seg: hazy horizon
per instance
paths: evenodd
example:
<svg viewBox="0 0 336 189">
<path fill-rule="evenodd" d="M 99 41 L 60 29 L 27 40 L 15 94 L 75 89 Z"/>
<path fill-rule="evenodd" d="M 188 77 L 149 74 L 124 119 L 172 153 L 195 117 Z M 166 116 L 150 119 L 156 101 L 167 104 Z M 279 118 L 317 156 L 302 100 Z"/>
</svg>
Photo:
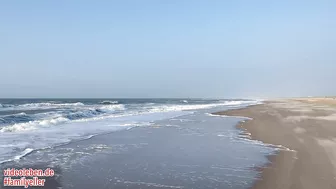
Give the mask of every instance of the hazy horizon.
<svg viewBox="0 0 336 189">
<path fill-rule="evenodd" d="M 12 100 L 10 99 L 17 100 L 24 99 L 31 100 L 35 100 L 33 99 L 42 100 L 67 100 L 93 99 L 102 100 L 106 100 L 135 99 L 176 99 L 181 100 L 185 99 L 186 100 L 190 99 L 195 100 L 199 99 L 208 100 L 213 100 L 211 99 L 218 100 L 266 100 L 279 99 L 283 99 L 290 98 L 288 99 L 295 98 L 335 98 L 336 96 L 331 95 L 329 96 L 288 96 L 268 97 L 229 97 L 225 98 L 217 97 L 169 97 L 0 97 L 0 99 L 5 100 Z"/>
<path fill-rule="evenodd" d="M 264 1 L 193 1 L 189 0 L 175 1 L 156 1 L 152 0 L 138 1 L 45 1 L 0 1 L 0 98 L 265 98 L 315 96 L 336 96 L 336 90 L 332 85 L 336 78 L 336 35 L 336 1 L 294 1 L 287 0 L 274 2 Z"/>
</svg>

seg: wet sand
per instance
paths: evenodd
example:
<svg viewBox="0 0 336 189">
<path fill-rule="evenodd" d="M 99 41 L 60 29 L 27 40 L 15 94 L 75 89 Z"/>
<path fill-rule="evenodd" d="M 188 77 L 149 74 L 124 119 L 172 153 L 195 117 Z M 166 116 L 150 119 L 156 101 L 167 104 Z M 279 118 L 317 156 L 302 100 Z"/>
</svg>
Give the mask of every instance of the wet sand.
<svg viewBox="0 0 336 189">
<path fill-rule="evenodd" d="M 296 99 L 273 101 L 269 101 L 261 105 L 251 106 L 246 108 L 215 113 L 220 115 L 241 116 L 252 118 L 252 120 L 240 123 L 237 127 L 242 129 L 251 134 L 252 139 L 259 140 L 270 144 L 281 145 L 291 150 L 280 150 L 276 155 L 268 157 L 271 163 L 262 169 L 261 179 L 255 182 L 252 188 L 257 189 L 332 189 L 336 188 L 336 106 L 335 108 L 336 100 L 332 98 L 303 98 Z"/>
</svg>

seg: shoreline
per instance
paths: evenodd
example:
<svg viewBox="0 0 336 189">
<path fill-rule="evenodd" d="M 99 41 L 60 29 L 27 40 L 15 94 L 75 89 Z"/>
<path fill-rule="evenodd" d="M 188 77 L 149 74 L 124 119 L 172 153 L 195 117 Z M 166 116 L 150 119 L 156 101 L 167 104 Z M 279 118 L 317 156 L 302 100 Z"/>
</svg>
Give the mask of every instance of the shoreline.
<svg viewBox="0 0 336 189">
<path fill-rule="evenodd" d="M 229 119 L 215 118 L 208 115 L 209 111 L 200 111 L 195 113 L 182 116 L 172 119 L 165 119 L 156 121 L 150 126 L 136 127 L 129 130 L 124 130 L 96 136 L 86 140 L 71 142 L 66 145 L 34 152 L 22 158 L 16 162 L 10 162 L 5 165 L 0 165 L 2 169 L 14 167 L 19 168 L 35 167 L 43 169 L 48 168 L 55 168 L 56 177 L 50 177 L 44 188 L 53 189 L 62 188 L 73 189 L 109 188 L 128 189 L 145 188 L 149 189 L 166 188 L 206 189 L 223 188 L 244 189 L 250 187 L 257 176 L 256 171 L 249 168 L 258 165 L 262 165 L 266 160 L 260 158 L 259 148 L 247 142 L 242 143 L 233 141 L 231 136 L 237 137 L 238 132 L 233 128 L 240 119 Z M 237 158 L 239 155 L 246 158 Z M 228 153 L 231 148 L 233 152 Z"/>
<path fill-rule="evenodd" d="M 232 117 L 243 118 L 245 119 L 237 123 L 235 127 L 239 130 L 243 131 L 244 132 L 239 135 L 239 137 L 253 141 L 256 141 L 261 142 L 266 145 L 268 145 L 276 150 L 277 151 L 273 154 L 265 155 L 266 159 L 267 158 L 268 162 L 261 166 L 256 166 L 251 168 L 253 169 L 260 173 L 260 177 L 256 178 L 250 189 L 261 189 L 259 188 L 265 189 L 259 186 L 263 184 L 263 180 L 266 180 L 268 175 L 269 169 L 275 169 L 276 167 L 276 161 L 282 151 L 285 151 L 290 152 L 290 150 L 283 149 L 276 146 L 276 144 L 266 143 L 260 138 L 256 138 L 252 137 L 252 133 L 245 127 L 244 128 L 244 124 L 249 124 L 247 123 L 255 118 L 251 117 L 247 117 L 240 115 L 230 115 L 231 111 L 236 111 L 243 110 L 247 108 L 253 108 L 253 107 L 262 105 L 264 104 L 258 104 L 256 105 L 252 105 L 250 106 L 237 109 L 221 111 L 212 113 L 214 115 L 222 115 Z"/>
<path fill-rule="evenodd" d="M 286 99 L 288 100 L 269 101 L 265 101 L 264 104 L 255 105 L 243 108 L 212 113 L 215 115 L 236 116 L 251 118 L 238 123 L 235 127 L 246 133 L 250 139 L 260 141 L 266 144 L 274 145 L 275 148 L 279 145 L 283 146 L 275 154 L 265 155 L 270 162 L 261 167 L 256 167 L 260 172 L 260 178 L 256 179 L 251 189 L 267 189 L 271 188 L 278 189 L 316 189 L 314 188 L 328 189 L 336 188 L 336 128 L 332 127 L 336 124 L 336 119 L 333 119 L 336 112 L 333 99 L 325 100 L 314 99 L 314 103 L 309 99 Z"/>
</svg>

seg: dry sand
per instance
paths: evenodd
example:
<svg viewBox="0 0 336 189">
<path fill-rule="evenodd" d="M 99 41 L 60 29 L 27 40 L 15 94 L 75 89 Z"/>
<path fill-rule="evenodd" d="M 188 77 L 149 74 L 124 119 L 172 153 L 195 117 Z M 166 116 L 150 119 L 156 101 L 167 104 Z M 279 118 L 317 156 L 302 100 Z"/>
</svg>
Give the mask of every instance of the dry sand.
<svg viewBox="0 0 336 189">
<path fill-rule="evenodd" d="M 252 118 L 254 119 L 241 123 L 238 127 L 244 129 L 251 134 L 252 139 L 260 140 L 266 143 L 285 146 L 291 150 L 280 150 L 278 154 L 269 157 L 271 163 L 262 169 L 261 179 L 254 184 L 253 189 L 336 189 L 336 100 L 332 98 L 303 98 L 299 99 L 272 101 L 265 102 L 265 104 L 247 107 L 247 108 L 216 113 L 217 114 L 235 116 L 243 116 Z"/>
</svg>

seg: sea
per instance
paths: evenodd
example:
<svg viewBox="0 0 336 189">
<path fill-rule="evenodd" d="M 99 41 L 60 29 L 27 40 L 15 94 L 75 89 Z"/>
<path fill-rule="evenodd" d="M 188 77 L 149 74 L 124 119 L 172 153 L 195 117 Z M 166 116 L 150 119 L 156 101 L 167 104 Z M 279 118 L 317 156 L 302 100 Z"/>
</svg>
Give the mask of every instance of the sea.
<svg viewBox="0 0 336 189">
<path fill-rule="evenodd" d="M 221 111 L 240 108 L 263 103 L 262 100 L 244 99 L 119 99 L 0 99 L 0 168 L 21 167 L 25 168 L 42 166 L 55 169 L 58 176 L 46 183 L 46 188 L 195 188 L 206 189 L 225 188 L 242 189 L 251 187 L 254 182 L 260 178 L 260 173 L 258 168 L 268 163 L 267 155 L 276 154 L 276 148 L 258 141 L 251 140 L 246 132 L 236 128 L 237 124 L 251 118 L 214 115 L 210 113 Z"/>
</svg>

